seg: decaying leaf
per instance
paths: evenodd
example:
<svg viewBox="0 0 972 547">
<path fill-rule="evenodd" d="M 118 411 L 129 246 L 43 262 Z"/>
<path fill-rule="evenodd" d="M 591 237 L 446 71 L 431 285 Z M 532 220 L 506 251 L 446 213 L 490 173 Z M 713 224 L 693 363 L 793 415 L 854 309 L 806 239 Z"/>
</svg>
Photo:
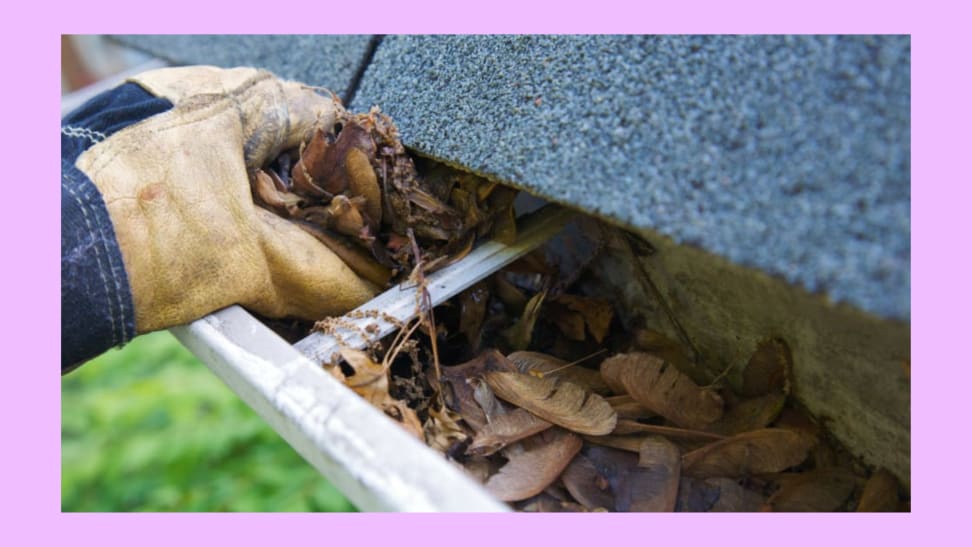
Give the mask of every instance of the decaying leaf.
<svg viewBox="0 0 972 547">
<path fill-rule="evenodd" d="M 447 408 L 430 408 L 427 419 L 423 426 L 424 437 L 427 445 L 441 452 L 445 452 L 468 437 L 465 430 L 459 424 L 460 416 Z"/>
<path fill-rule="evenodd" d="M 514 350 L 525 350 L 530 343 L 538 315 L 547 292 L 543 290 L 532 297 L 527 303 L 519 320 L 505 332 L 507 339 Z"/>
<path fill-rule="evenodd" d="M 783 409 L 786 397 L 781 391 L 780 393 L 772 393 L 740 401 L 730 406 L 721 419 L 709 425 L 706 430 L 722 435 L 729 436 L 747 431 L 765 428 L 771 424 L 779 415 Z"/>
<path fill-rule="evenodd" d="M 563 430 L 549 432 L 545 443 L 514 456 L 494 475 L 485 482 L 485 489 L 502 501 L 518 501 L 539 494 L 557 478 L 581 448 L 582 442 L 579 437 Z"/>
<path fill-rule="evenodd" d="M 594 339 L 599 343 L 603 342 L 608 332 L 614 313 L 613 307 L 606 300 L 566 294 L 561 294 L 554 300 L 580 315 Z"/>
<path fill-rule="evenodd" d="M 575 341 L 582 341 L 586 339 L 585 323 L 583 317 L 578 313 L 566 309 L 557 310 L 550 314 L 554 323 L 564 336 Z"/>
<path fill-rule="evenodd" d="M 380 364 L 374 362 L 366 352 L 345 347 L 340 347 L 340 353 L 344 360 L 354 371 L 353 375 L 343 379 L 344 383 L 356 393 L 371 403 L 380 407 L 386 400 L 390 399 L 387 369 Z M 340 373 L 339 367 L 332 367 L 331 370 Z"/>
<path fill-rule="evenodd" d="M 478 348 L 482 334 L 482 326 L 486 313 L 486 309 L 489 299 L 489 289 L 485 283 L 479 282 L 457 296 L 460 310 L 459 330 L 466 338 L 470 346 L 474 349 Z"/>
<path fill-rule="evenodd" d="M 789 473 L 781 475 L 777 479 L 781 486 L 766 502 L 764 509 L 779 512 L 830 512 L 841 509 L 855 488 L 855 477 L 850 471 L 840 468 L 832 468 L 798 473 Z"/>
<path fill-rule="evenodd" d="M 467 454 L 476 455 L 490 455 L 510 444 L 550 428 L 553 424 L 521 408 L 517 408 L 509 413 L 496 416 L 478 432 L 467 450 Z"/>
<path fill-rule="evenodd" d="M 647 438 L 647 435 L 603 435 L 601 436 L 584 436 L 584 440 L 593 445 L 597 445 L 636 454 L 640 452 L 641 443 Z"/>
<path fill-rule="evenodd" d="M 691 355 L 684 345 L 656 330 L 644 328 L 634 330 L 632 341 L 635 348 L 644 353 L 648 353 L 676 366 L 680 370 L 690 370 L 693 363 Z"/>
<path fill-rule="evenodd" d="M 515 365 L 519 371 L 540 377 L 561 377 L 595 393 L 606 395 L 610 390 L 598 371 L 576 365 L 572 365 L 560 359 L 543 353 L 527 351 L 518 351 L 508 354 L 507 359 Z"/>
<path fill-rule="evenodd" d="M 683 427 L 694 429 L 700 429 L 720 418 L 722 414 L 723 401 L 715 392 L 699 387 L 687 376 L 657 357 L 643 353 L 630 353 L 613 356 L 601 363 L 601 373 L 609 386 L 620 386 L 638 403 Z"/>
<path fill-rule="evenodd" d="M 634 420 L 652 418 L 655 414 L 633 399 L 630 395 L 625 394 L 604 398 L 615 410 L 618 414 L 619 419 Z"/>
<path fill-rule="evenodd" d="M 679 449 L 669 441 L 661 437 L 652 437 L 641 443 L 638 466 L 643 469 L 642 475 L 647 475 L 642 481 L 644 488 L 637 493 L 637 499 L 633 500 L 631 510 L 636 511 L 669 512 L 674 511 L 679 487 L 681 456 Z"/>
<path fill-rule="evenodd" d="M 613 494 L 610 489 L 610 485 L 606 477 L 600 473 L 594 464 L 584 455 L 578 454 L 568 466 L 561 477 L 564 485 L 573 498 L 589 509 L 593 510 L 598 508 L 611 509 L 615 506 Z"/>
<path fill-rule="evenodd" d="M 743 371 L 743 382 L 741 390 L 741 394 L 749 397 L 788 392 L 788 381 L 792 360 L 789 348 L 782 340 L 772 339 L 759 344 Z"/>
<path fill-rule="evenodd" d="M 443 394 L 446 404 L 453 410 L 459 413 L 467 424 L 475 431 L 479 431 L 486 425 L 487 421 L 482 409 L 475 399 L 474 393 L 476 382 L 486 371 L 504 371 L 511 372 L 516 371 L 516 367 L 505 358 L 502 354 L 495 350 L 490 350 L 482 353 L 474 359 L 462 364 L 442 368 L 442 374 Z"/>
<path fill-rule="evenodd" d="M 705 446 L 684 454 L 682 461 L 682 470 L 685 475 L 697 477 L 741 477 L 754 474 L 779 472 L 799 464 L 805 459 L 810 449 L 816 441 L 811 437 L 783 429 L 762 429 L 740 434 Z"/>
<path fill-rule="evenodd" d="M 591 435 L 606 435 L 614 429 L 617 419 L 617 414 L 603 398 L 561 378 L 538 378 L 524 373 L 494 372 L 487 372 L 484 377 L 497 396 L 546 420 L 575 432 Z"/>
<path fill-rule="evenodd" d="M 659 435 L 675 439 L 681 439 L 693 441 L 713 442 L 725 439 L 724 435 L 719 434 L 706 431 L 695 430 L 666 426 L 660 426 L 642 423 L 627 419 L 619 419 L 616 427 L 612 434 L 617 435 L 640 434 L 650 434 Z"/>
<path fill-rule="evenodd" d="M 654 511 L 663 506 L 667 507 L 670 503 L 668 497 L 671 486 L 670 477 L 666 472 L 638 466 L 639 456 L 635 454 L 599 446 L 585 448 L 584 454 L 592 462 L 599 473 L 606 478 L 611 488 L 615 503 L 613 510 L 625 512 L 634 511 Z"/>
<path fill-rule="evenodd" d="M 764 496 L 757 492 L 745 487 L 735 480 L 724 478 L 711 478 L 704 481 L 716 487 L 719 493 L 718 499 L 708 511 L 713 512 L 754 512 L 759 511 L 764 502 Z"/>
<path fill-rule="evenodd" d="M 861 512 L 892 512 L 898 510 L 899 500 L 898 492 L 899 488 L 897 479 L 885 469 L 879 469 L 867 480 L 862 493 L 856 511 Z"/>
</svg>

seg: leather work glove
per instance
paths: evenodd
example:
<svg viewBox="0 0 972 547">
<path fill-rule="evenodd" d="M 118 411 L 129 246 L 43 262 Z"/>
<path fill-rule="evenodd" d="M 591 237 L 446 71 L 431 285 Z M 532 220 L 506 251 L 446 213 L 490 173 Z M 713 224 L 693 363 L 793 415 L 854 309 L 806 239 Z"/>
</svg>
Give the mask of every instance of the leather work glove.
<svg viewBox="0 0 972 547">
<path fill-rule="evenodd" d="M 283 81 L 268 72 L 248 68 L 183 67 L 158 69 L 130 79 L 155 96 L 170 100 L 174 107 L 118 131 L 84 151 L 74 163 L 100 190 L 115 232 L 132 293 L 136 332 L 141 333 L 182 324 L 229 305 L 239 304 L 268 317 L 293 316 L 311 320 L 346 312 L 374 295 L 376 288 L 353 273 L 333 252 L 296 225 L 253 204 L 248 175 L 268 163 L 281 152 L 308 140 L 315 126 L 331 127 L 342 108 L 339 103 L 295 82 Z"/>
</svg>

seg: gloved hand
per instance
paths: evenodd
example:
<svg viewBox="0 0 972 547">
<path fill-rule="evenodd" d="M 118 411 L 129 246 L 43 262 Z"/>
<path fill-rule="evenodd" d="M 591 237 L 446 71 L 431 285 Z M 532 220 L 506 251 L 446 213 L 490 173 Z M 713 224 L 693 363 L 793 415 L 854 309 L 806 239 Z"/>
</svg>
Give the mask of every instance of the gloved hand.
<svg viewBox="0 0 972 547">
<path fill-rule="evenodd" d="M 134 300 L 136 331 L 142 333 L 188 322 L 235 302 L 268 317 L 294 316 L 312 320 L 344 312 L 368 300 L 377 289 L 353 273 L 334 253 L 299 227 L 253 204 L 248 175 L 284 151 L 308 139 L 316 124 L 330 128 L 342 106 L 300 84 L 282 81 L 269 73 L 247 68 L 186 67 L 161 69 L 139 75 L 132 80 L 155 95 L 172 101 L 174 107 L 119 131 L 80 154 L 75 165 L 89 177 L 102 194 L 115 231 Z"/>
</svg>

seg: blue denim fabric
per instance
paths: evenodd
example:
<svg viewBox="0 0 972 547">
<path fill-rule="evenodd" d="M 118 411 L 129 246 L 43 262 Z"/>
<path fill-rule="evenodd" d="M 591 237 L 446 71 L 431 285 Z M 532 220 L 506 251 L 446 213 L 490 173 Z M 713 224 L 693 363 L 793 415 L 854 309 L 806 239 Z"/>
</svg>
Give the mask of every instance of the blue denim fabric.
<svg viewBox="0 0 972 547">
<path fill-rule="evenodd" d="M 111 221 L 103 199 L 96 187 L 74 164 L 78 156 L 91 146 L 130 125 L 171 108 L 171 102 L 153 96 L 136 84 L 126 83 L 92 99 L 63 119 L 61 126 L 62 187 L 61 216 L 61 331 L 62 375 L 112 347 L 125 343 L 135 336 L 134 308 L 129 284 Z"/>
</svg>

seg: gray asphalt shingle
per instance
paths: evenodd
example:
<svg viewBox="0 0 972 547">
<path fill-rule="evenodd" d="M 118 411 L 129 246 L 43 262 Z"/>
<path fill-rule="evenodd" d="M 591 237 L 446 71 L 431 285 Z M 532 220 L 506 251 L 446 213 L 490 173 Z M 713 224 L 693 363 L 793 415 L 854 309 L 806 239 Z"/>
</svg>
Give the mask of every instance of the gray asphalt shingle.
<svg viewBox="0 0 972 547">
<path fill-rule="evenodd" d="M 910 37 L 813 37 L 465 36 L 453 37 L 391 36 L 382 41 L 351 106 L 361 111 L 377 103 L 398 122 L 405 144 L 417 151 L 517 185 L 554 200 L 575 204 L 630 225 L 654 229 L 685 243 L 692 244 L 883 316 L 905 319 L 910 317 Z"/>
</svg>

